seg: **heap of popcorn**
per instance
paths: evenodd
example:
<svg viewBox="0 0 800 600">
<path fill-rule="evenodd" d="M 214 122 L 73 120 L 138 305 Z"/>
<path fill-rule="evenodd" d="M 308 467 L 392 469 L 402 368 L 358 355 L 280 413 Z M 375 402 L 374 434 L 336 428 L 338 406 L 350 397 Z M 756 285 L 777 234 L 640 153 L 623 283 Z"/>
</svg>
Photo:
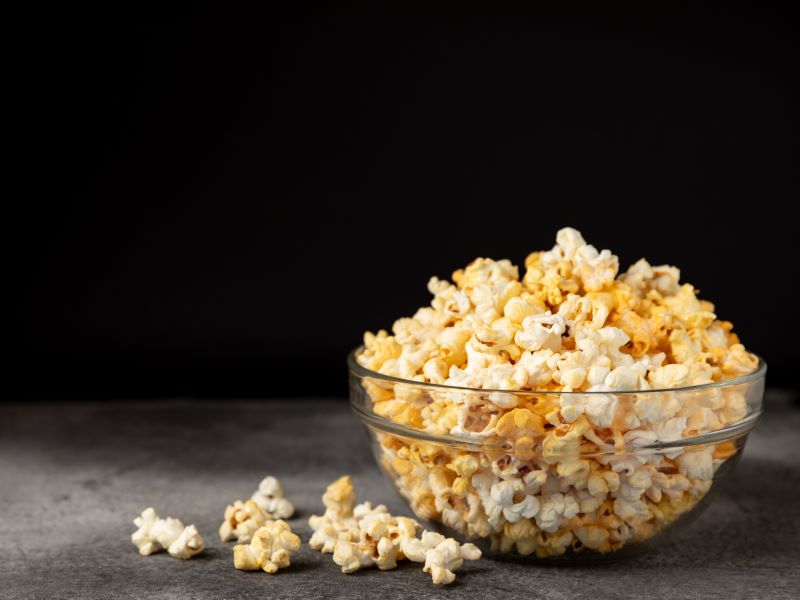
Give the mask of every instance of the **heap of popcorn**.
<svg viewBox="0 0 800 600">
<path fill-rule="evenodd" d="M 454 283 L 431 278 L 432 305 L 394 323 L 392 332 L 367 333 L 357 362 L 366 369 L 410 383 L 366 376 L 362 382 L 376 414 L 415 430 L 470 442 L 465 446 L 431 443 L 377 431 L 384 466 L 419 517 L 439 521 L 468 537 L 490 538 L 494 549 L 548 557 L 586 548 L 600 552 L 616 551 L 629 542 L 647 540 L 697 504 L 709 490 L 716 469 L 739 451 L 735 442 L 652 450 L 660 444 L 716 430 L 741 420 L 747 413 L 747 398 L 741 386 L 665 391 L 727 380 L 753 372 L 759 361 L 740 344 L 730 322 L 717 320 L 712 303 L 698 299 L 693 285 L 680 283 L 677 267 L 651 265 L 642 258 L 621 275 L 617 256 L 586 243 L 578 230 L 560 229 L 554 248 L 527 256 L 524 276 L 507 260 L 478 259 L 452 275 Z"/>
</svg>

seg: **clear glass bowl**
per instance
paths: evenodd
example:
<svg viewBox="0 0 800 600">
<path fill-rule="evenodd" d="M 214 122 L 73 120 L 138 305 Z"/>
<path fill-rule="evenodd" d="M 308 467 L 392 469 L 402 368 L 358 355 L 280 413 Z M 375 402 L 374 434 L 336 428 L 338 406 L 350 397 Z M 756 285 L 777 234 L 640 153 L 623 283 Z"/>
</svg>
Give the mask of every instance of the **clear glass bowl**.
<svg viewBox="0 0 800 600">
<path fill-rule="evenodd" d="M 367 429 L 377 463 L 420 520 L 460 539 L 473 541 L 489 552 L 551 558 L 591 558 L 645 547 L 697 516 L 710 500 L 721 479 L 735 467 L 748 435 L 761 416 L 766 366 L 762 359 L 754 373 L 726 381 L 684 388 L 618 392 L 548 392 L 474 389 L 422 383 L 386 376 L 360 366 L 355 359 L 363 348 L 357 348 L 348 356 L 350 404 Z M 560 424 L 553 411 L 572 405 L 573 422 Z"/>
</svg>

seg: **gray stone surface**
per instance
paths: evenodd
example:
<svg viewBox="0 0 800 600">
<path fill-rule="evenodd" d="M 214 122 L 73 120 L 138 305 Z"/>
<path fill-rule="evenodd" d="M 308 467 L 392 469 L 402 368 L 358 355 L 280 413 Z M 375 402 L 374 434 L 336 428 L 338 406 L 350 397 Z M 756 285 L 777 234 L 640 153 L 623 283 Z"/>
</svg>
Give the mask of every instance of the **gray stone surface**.
<svg viewBox="0 0 800 600">
<path fill-rule="evenodd" d="M 468 565 L 450 589 L 435 588 L 417 564 L 407 564 L 392 572 L 364 571 L 348 576 L 340 573 L 329 557 L 303 548 L 290 568 L 274 576 L 233 570 L 231 546 L 220 542 L 216 533 L 226 503 L 251 493 L 262 475 L 277 474 L 299 511 L 291 523 L 305 541 L 310 536 L 305 518 L 321 509 L 320 496 L 326 484 L 343 473 L 353 474 L 361 498 L 389 504 L 393 511 L 408 512 L 375 467 L 362 429 L 344 402 L 303 400 L 251 402 L 190 402 L 0 405 L 0 598 L 350 598 L 379 595 L 387 598 L 486 597 L 567 598 L 796 598 L 800 587 L 799 523 L 800 519 L 800 412 L 787 393 L 771 393 L 766 416 L 751 437 L 742 460 L 710 507 L 694 524 L 663 545 L 641 555 L 580 566 L 550 566 L 527 561 L 482 560 Z M 198 526 L 209 546 L 201 557 L 182 562 L 163 554 L 141 557 L 129 540 L 134 516 L 148 505 Z"/>
</svg>

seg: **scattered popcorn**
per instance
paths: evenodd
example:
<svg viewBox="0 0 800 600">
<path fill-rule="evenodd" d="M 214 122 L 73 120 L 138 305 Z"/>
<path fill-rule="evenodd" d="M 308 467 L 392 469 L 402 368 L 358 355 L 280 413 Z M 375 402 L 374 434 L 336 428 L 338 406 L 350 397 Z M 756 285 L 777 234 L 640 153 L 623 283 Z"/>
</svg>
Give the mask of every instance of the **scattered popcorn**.
<svg viewBox="0 0 800 600">
<path fill-rule="evenodd" d="M 324 515 L 310 517 L 309 523 L 314 533 L 309 543 L 311 547 L 325 553 L 333 552 L 333 561 L 341 567 L 343 573 L 351 573 L 362 568 L 374 565 L 383 570 L 395 569 L 402 540 L 416 535 L 419 525 L 413 519 L 391 516 L 384 504 L 373 507 L 369 501 L 355 505 L 356 497 L 351 477 L 343 476 L 328 486 L 322 498 L 326 509 Z"/>
<path fill-rule="evenodd" d="M 452 538 L 446 538 L 442 535 L 434 532 L 424 531 L 420 539 L 412 538 L 404 540 L 401 546 L 404 555 L 410 560 L 416 562 L 425 562 L 423 571 L 431 574 L 433 584 L 451 584 L 455 579 L 455 573 L 463 564 L 464 560 L 478 560 L 481 556 L 481 551 L 472 543 L 460 544 Z"/>
<path fill-rule="evenodd" d="M 621 275 L 617 256 L 588 244 L 577 230 L 566 228 L 558 232 L 553 249 L 528 255 L 523 276 L 509 261 L 480 258 L 452 274 L 453 283 L 435 278 L 430 279 L 431 305 L 395 322 L 391 332 L 366 333 L 357 362 L 366 369 L 407 382 L 362 378 L 375 414 L 404 426 L 433 435 L 455 436 L 474 445 L 470 448 L 398 437 L 375 429 L 382 464 L 419 517 L 439 521 L 463 535 L 489 538 L 496 549 L 546 557 L 587 548 L 599 552 L 616 551 L 628 543 L 649 538 L 696 505 L 708 490 L 716 469 L 738 451 L 722 443 L 700 448 L 682 448 L 673 442 L 734 424 L 748 414 L 747 390 L 733 386 L 688 390 L 684 388 L 723 381 L 754 372 L 759 362 L 739 341 L 729 322 L 718 320 L 712 303 L 698 299 L 694 286 L 681 282 L 678 268 L 652 265 L 642 258 Z M 316 521 L 313 543 L 350 571 L 377 562 L 377 549 L 367 550 L 350 510 L 328 511 Z M 355 502 L 351 484 L 340 483 L 325 506 L 333 506 L 338 493 L 351 510 Z M 448 580 L 447 555 L 430 563 L 434 580 Z M 385 546 L 385 564 L 391 564 L 391 548 Z M 452 387 L 422 388 L 427 383 Z"/>
<path fill-rule="evenodd" d="M 333 561 L 340 566 L 343 573 L 352 573 L 366 567 L 376 566 L 381 570 L 390 570 L 396 568 L 398 560 L 407 559 L 425 563 L 424 572 L 431 573 L 435 583 L 451 583 L 455 577 L 454 573 L 463 563 L 464 559 L 475 560 L 480 557 L 480 551 L 471 544 L 460 545 L 453 540 L 426 531 L 421 540 L 415 537 L 421 526 L 414 520 L 406 517 L 396 517 L 390 514 L 384 504 L 373 507 L 370 501 L 355 505 L 355 493 L 350 477 L 344 476 L 328 486 L 323 496 L 323 502 L 326 508 L 325 514 L 321 516 L 314 515 L 308 521 L 314 532 L 309 545 L 314 549 L 333 554 Z M 466 464 L 461 464 L 462 472 L 468 472 L 470 467 Z"/>
<path fill-rule="evenodd" d="M 236 569 L 245 570 L 256 570 L 260 569 L 271 574 L 290 565 L 291 554 L 300 549 L 301 541 L 299 537 L 293 533 L 289 525 L 283 520 L 269 520 L 253 534 L 252 539 L 249 544 L 239 544 L 233 547 L 234 565 Z"/>
<path fill-rule="evenodd" d="M 258 489 L 248 501 L 237 500 L 232 504 L 227 506 L 224 515 L 224 520 L 219 529 L 220 538 L 224 542 L 235 540 L 240 543 L 247 543 L 252 539 L 252 535 L 269 520 L 290 518 L 294 512 L 294 507 L 285 497 L 280 483 L 275 477 L 269 476 L 261 481 Z"/>
<path fill-rule="evenodd" d="M 182 559 L 188 559 L 202 551 L 205 543 L 194 525 L 186 526 L 178 519 L 174 518 L 160 519 L 153 508 L 149 507 L 143 511 L 141 515 L 134 519 L 134 523 L 139 529 L 131 535 L 132 544 L 136 545 L 141 555 L 149 555 L 162 549 L 166 549 L 171 556 Z"/>
</svg>

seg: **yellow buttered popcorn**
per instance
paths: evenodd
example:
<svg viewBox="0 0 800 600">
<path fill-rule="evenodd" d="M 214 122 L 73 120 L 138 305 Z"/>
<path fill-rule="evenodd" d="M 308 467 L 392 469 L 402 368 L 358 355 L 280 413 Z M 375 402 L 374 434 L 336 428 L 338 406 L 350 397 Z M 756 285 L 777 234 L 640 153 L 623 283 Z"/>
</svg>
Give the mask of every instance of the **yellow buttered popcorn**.
<svg viewBox="0 0 800 600">
<path fill-rule="evenodd" d="M 395 322 L 391 332 L 365 333 L 364 347 L 355 360 L 366 369 L 406 382 L 364 376 L 362 384 L 376 414 L 406 428 L 441 436 L 454 436 L 467 445 L 427 443 L 376 430 L 383 465 L 419 517 L 437 520 L 467 536 L 490 538 L 494 549 L 546 557 L 586 549 L 605 553 L 653 536 L 697 504 L 709 490 L 715 471 L 740 448 L 728 441 L 690 449 L 675 444 L 683 438 L 715 431 L 744 419 L 749 414 L 746 389 L 708 385 L 754 373 L 760 361 L 743 347 L 729 322 L 718 320 L 713 304 L 698 298 L 696 288 L 680 280 L 680 270 L 668 265 L 652 265 L 642 258 L 621 274 L 618 259 L 610 250 L 594 248 L 572 227 L 558 231 L 554 248 L 529 254 L 522 274 L 510 261 L 479 258 L 452 274 L 452 283 L 434 277 L 430 281 L 431 305 Z M 340 555 L 350 565 L 360 561 L 358 547 L 341 545 Z M 690 386 L 704 386 L 687 393 L 680 390 Z"/>
<path fill-rule="evenodd" d="M 224 520 L 219 529 L 220 540 L 224 542 L 235 540 L 240 543 L 250 542 L 254 533 L 273 517 L 267 513 L 253 500 L 245 501 L 237 500 L 232 504 L 227 506 L 224 515 Z"/>
<path fill-rule="evenodd" d="M 269 520 L 254 533 L 249 544 L 239 544 L 233 547 L 234 566 L 238 570 L 262 570 L 273 575 L 280 569 L 288 567 L 291 562 L 291 554 L 300 549 L 301 541 L 299 537 L 293 533 L 290 526 L 282 520 Z"/>
</svg>

